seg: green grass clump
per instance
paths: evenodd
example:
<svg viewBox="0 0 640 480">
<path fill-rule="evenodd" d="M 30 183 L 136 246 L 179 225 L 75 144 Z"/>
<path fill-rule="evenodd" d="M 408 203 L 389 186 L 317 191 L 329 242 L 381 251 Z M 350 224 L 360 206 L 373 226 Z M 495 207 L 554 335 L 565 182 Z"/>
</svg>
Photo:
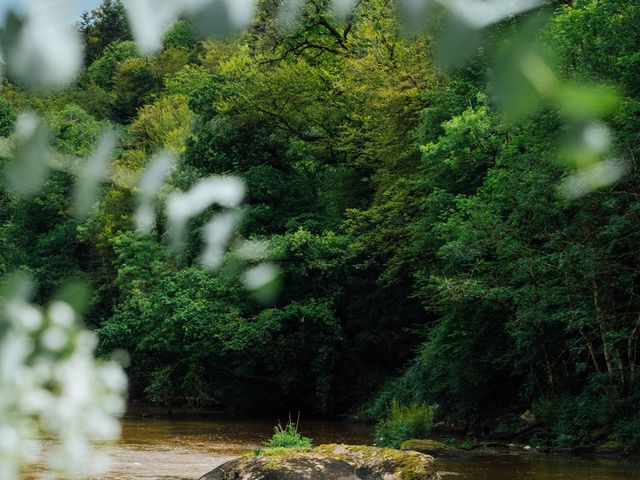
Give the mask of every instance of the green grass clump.
<svg viewBox="0 0 640 480">
<path fill-rule="evenodd" d="M 297 425 L 290 421 L 284 428 L 280 423 L 275 427 L 273 436 L 265 443 L 268 448 L 310 448 L 312 445 L 312 440 L 306 437 L 303 437 L 299 431 Z"/>
<path fill-rule="evenodd" d="M 412 439 L 427 439 L 432 427 L 436 406 L 422 403 L 405 406 L 394 400 L 393 400 L 387 411 L 385 418 L 377 424 L 375 431 L 375 445 L 390 448 L 400 448 L 402 442 Z"/>
</svg>

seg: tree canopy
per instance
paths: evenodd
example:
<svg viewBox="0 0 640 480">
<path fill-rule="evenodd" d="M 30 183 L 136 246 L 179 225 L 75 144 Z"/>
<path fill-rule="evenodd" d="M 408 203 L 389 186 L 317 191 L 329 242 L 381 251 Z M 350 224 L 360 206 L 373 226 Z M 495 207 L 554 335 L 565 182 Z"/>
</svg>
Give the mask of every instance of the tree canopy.
<svg viewBox="0 0 640 480">
<path fill-rule="evenodd" d="M 436 404 L 439 419 L 464 422 L 469 435 L 525 426 L 520 414 L 528 410 L 536 417 L 535 442 L 569 447 L 609 439 L 640 447 L 639 385 L 640 296 L 638 136 L 640 132 L 639 5 L 631 0 L 575 0 L 503 20 L 468 39 L 464 46 L 447 49 L 447 34 L 457 27 L 440 12 L 434 13 L 428 29 L 411 30 L 394 0 L 362 0 L 347 18 L 338 17 L 328 1 L 305 0 L 297 20 L 283 28 L 278 2 L 259 1 L 252 28 L 233 39 L 203 40 L 194 23 L 182 18 L 169 31 L 158 55 L 142 56 L 133 41 L 121 2 L 108 0 L 84 17 L 79 27 L 87 44 L 87 66 L 76 84 L 43 97 L 6 81 L 0 94 L 0 137 L 12 137 L 17 112 L 28 106 L 46 118 L 56 156 L 89 157 L 104 124 L 116 130 L 119 143 L 109 177 L 88 220 L 74 217 L 65 196 L 74 189 L 70 172 L 58 168 L 38 195 L 22 196 L 4 191 L 0 197 L 0 272 L 30 271 L 49 294 L 69 275 L 87 280 L 94 287 L 87 320 L 99 335 L 101 353 L 125 348 L 131 356 L 131 397 L 167 405 L 229 406 L 245 411 L 300 409 L 323 416 L 355 411 L 379 419 L 391 404 Z M 135 231 L 135 202 L 148 157 L 165 149 L 178 158 L 158 196 L 157 203 L 211 175 L 237 176 L 246 182 L 247 195 L 221 271 L 211 273 L 200 268 L 207 219 L 220 210 L 213 206 L 190 220 L 185 250 L 178 256 L 169 251 L 168 217 L 153 203 L 159 222 L 148 236 Z M 280 266 L 282 287 L 269 301 L 246 293 L 242 271 L 265 259 Z M 247 243 L 266 246 L 261 257 L 246 255 Z M 536 25 L 535 41 L 522 36 Z"/>
</svg>

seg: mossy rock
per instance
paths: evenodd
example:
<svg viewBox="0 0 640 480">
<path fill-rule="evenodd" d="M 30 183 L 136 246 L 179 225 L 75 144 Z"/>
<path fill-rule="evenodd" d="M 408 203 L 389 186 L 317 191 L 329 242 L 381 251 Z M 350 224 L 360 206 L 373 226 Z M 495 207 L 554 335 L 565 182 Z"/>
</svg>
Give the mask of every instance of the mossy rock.
<svg viewBox="0 0 640 480">
<path fill-rule="evenodd" d="M 447 458 L 464 456 L 468 455 L 468 453 L 460 449 L 446 445 L 444 443 L 428 439 L 411 439 L 402 443 L 401 450 L 418 452 L 436 457 Z"/>
<path fill-rule="evenodd" d="M 201 480 L 416 480 L 434 480 L 439 478 L 435 468 L 434 459 L 430 456 L 417 452 L 362 446 L 336 445 L 324 445 L 306 450 L 268 449 L 258 456 L 246 456 L 226 463 L 204 476 Z"/>
<path fill-rule="evenodd" d="M 319 453 L 345 461 L 355 468 L 358 478 L 372 480 L 417 480 L 438 479 L 439 477 L 436 471 L 434 458 L 419 452 L 364 446 L 334 445 L 323 445 L 313 450 Z"/>
<path fill-rule="evenodd" d="M 329 458 L 316 458 L 300 456 L 281 456 L 271 455 L 267 456 L 246 457 L 230 461 L 226 463 L 204 476 L 201 480 L 310 480 L 315 479 L 338 480 L 359 480 L 352 467 L 347 462 Z"/>
</svg>

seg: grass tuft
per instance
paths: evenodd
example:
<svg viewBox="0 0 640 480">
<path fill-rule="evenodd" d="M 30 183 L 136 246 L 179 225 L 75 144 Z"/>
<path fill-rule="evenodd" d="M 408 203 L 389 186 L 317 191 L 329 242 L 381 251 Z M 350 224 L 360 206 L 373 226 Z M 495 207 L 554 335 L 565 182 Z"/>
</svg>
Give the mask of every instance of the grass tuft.
<svg viewBox="0 0 640 480">
<path fill-rule="evenodd" d="M 405 406 L 394 400 L 388 409 L 385 418 L 376 426 L 375 435 L 375 445 L 390 448 L 400 448 L 401 444 L 406 440 L 415 439 L 426 439 L 430 433 L 433 423 L 436 406 L 422 403 Z"/>
<path fill-rule="evenodd" d="M 295 448 L 299 449 L 310 448 L 312 445 L 312 439 L 305 437 L 304 438 L 298 430 L 298 425 L 293 423 L 290 419 L 288 424 L 284 427 L 279 423 L 274 429 L 274 433 L 271 439 L 265 442 L 267 447 L 272 448 Z"/>
</svg>

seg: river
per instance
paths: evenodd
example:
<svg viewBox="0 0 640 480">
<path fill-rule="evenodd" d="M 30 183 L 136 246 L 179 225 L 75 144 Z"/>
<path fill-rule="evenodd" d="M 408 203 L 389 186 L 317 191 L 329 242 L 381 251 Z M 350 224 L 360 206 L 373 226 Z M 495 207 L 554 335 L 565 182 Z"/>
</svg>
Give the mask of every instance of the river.
<svg viewBox="0 0 640 480">
<path fill-rule="evenodd" d="M 194 480 L 233 457 L 258 447 L 271 435 L 276 419 L 266 420 L 239 420 L 213 416 L 181 417 L 158 416 L 147 418 L 137 417 L 125 418 L 123 425 L 123 437 L 121 443 L 113 449 L 113 464 L 110 473 L 103 480 L 147 480 L 165 478 Z M 640 462 L 627 460 L 560 456 L 536 454 L 496 455 L 459 460 L 438 460 L 438 468 L 444 480 L 640 480 Z M 366 425 L 336 422 L 302 421 L 301 433 L 314 439 L 315 444 L 331 443 L 371 444 L 371 428 Z"/>
</svg>

